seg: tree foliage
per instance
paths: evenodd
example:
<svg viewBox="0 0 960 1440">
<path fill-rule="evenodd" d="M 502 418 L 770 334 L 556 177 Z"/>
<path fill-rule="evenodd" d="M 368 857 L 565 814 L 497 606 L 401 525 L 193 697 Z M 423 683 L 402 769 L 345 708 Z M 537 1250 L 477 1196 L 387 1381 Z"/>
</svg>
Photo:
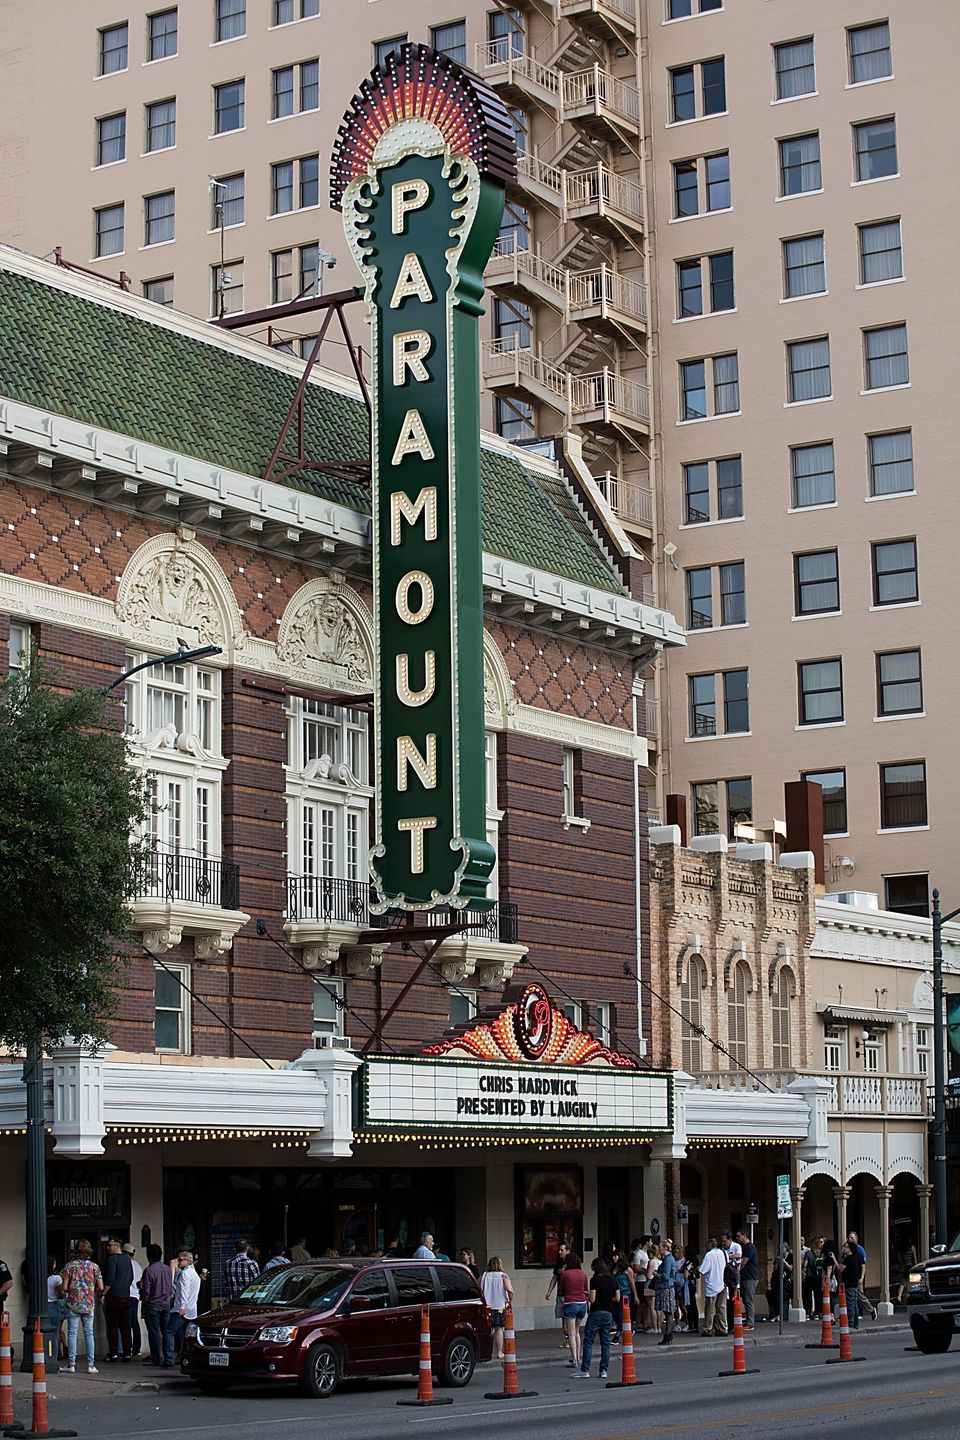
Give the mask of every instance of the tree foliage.
<svg viewBox="0 0 960 1440">
<path fill-rule="evenodd" d="M 109 718 L 103 690 L 81 689 L 64 695 L 36 667 L 30 674 L 13 676 L 0 687 L 0 1041 L 19 1051 L 39 1035 L 50 1046 L 70 1035 L 104 1041 L 123 962 L 118 945 L 131 923 L 127 902 L 135 891 L 136 877 L 130 836 L 147 809 L 142 779 L 127 762 L 125 741 L 120 726 Z"/>
</svg>

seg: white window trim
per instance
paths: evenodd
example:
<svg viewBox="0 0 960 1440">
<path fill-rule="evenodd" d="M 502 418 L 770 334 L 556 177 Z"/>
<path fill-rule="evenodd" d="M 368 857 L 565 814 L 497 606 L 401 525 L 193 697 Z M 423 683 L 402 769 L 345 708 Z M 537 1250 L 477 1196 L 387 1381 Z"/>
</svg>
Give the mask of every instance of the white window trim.
<svg viewBox="0 0 960 1440">
<path fill-rule="evenodd" d="M 326 1028 L 328 1022 L 319 1021 L 315 1012 L 316 1008 L 315 1003 L 317 995 L 323 993 L 329 996 L 332 990 L 342 1002 L 344 998 L 344 980 L 340 977 L 324 975 L 314 982 L 312 1001 L 311 1034 L 314 1041 L 319 1035 L 343 1037 L 345 1033 L 345 1006 L 334 1003 L 334 1015 L 333 1028 Z"/>
<path fill-rule="evenodd" d="M 156 1044 L 156 997 L 154 994 L 154 1052 L 163 1055 L 183 1055 L 188 1056 L 192 1054 L 192 996 L 180 985 L 181 1007 L 181 1044 L 179 1048 L 161 1047 Z M 166 969 L 174 972 L 179 980 L 191 984 L 191 968 L 189 963 L 170 960 L 164 960 Z M 164 973 L 164 967 L 154 964 L 154 975 Z"/>
<path fill-rule="evenodd" d="M 373 787 L 361 776 L 353 775 L 345 758 L 349 705 L 334 707 L 335 715 L 328 717 L 309 717 L 332 726 L 339 724 L 342 761 L 326 756 L 306 762 L 303 751 L 303 729 L 304 715 L 301 697 L 291 696 L 286 707 L 288 733 L 286 758 L 284 766 L 287 813 L 287 874 L 305 879 L 302 850 L 303 816 L 306 803 L 332 808 L 336 814 L 332 879 L 367 883 L 366 853 L 369 828 L 369 807 L 374 794 Z M 349 814 L 357 815 L 361 845 L 359 873 L 353 877 L 347 875 L 347 818 Z M 361 758 L 366 765 L 368 726 L 363 726 L 361 743 Z M 322 868 L 315 868 L 313 878 L 322 879 Z M 323 774 L 327 757 L 331 762 L 327 775 Z"/>
</svg>

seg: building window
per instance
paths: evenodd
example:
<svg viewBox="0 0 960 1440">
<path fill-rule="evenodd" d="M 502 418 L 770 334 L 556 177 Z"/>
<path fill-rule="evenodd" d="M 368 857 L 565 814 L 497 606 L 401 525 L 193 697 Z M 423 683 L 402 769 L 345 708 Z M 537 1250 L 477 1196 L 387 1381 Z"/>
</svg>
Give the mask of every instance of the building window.
<svg viewBox="0 0 960 1440">
<path fill-rule="evenodd" d="M 372 792 L 367 782 L 367 722 L 362 712 L 321 701 L 291 697 L 287 710 L 287 754 L 286 775 L 288 862 L 290 873 L 300 880 L 301 906 L 311 914 L 320 903 L 336 911 L 335 919 L 363 918 L 362 902 L 366 889 L 369 803 Z"/>
<path fill-rule="evenodd" d="M 710 461 L 696 462 L 683 466 L 686 524 L 699 524 L 709 522 L 713 516 L 718 519 L 739 518 L 743 513 L 741 456 L 732 456 Z M 711 487 L 716 497 L 711 505 Z"/>
<path fill-rule="evenodd" d="M 215 35 L 217 43 L 246 35 L 246 0 L 216 0 L 216 22 Z"/>
<path fill-rule="evenodd" d="M 783 100 L 816 93 L 814 42 L 813 36 L 804 39 L 774 45 L 776 84 L 776 99 Z"/>
<path fill-rule="evenodd" d="M 896 123 L 893 116 L 884 119 L 854 125 L 856 176 L 857 181 L 867 181 L 898 174 L 896 135 Z"/>
<path fill-rule="evenodd" d="M 712 357 L 708 360 L 700 359 L 680 363 L 681 419 L 685 421 L 706 418 L 708 414 L 716 415 L 739 412 L 740 404 L 738 355 L 734 353 Z M 707 365 L 712 366 L 712 411 L 707 410 Z"/>
<path fill-rule="evenodd" d="M 845 767 L 836 770 L 826 771 L 803 772 L 800 778 L 820 785 L 823 793 L 824 825 L 824 835 L 846 834 L 848 826 L 847 815 L 846 782 Z"/>
<path fill-rule="evenodd" d="M 909 384 L 909 369 L 906 325 L 899 324 L 864 331 L 865 389 L 875 389 Z"/>
<path fill-rule="evenodd" d="M 461 65 L 465 65 L 467 60 L 466 29 L 465 22 L 459 21 L 433 26 L 430 30 L 430 43 L 433 48 Z"/>
<path fill-rule="evenodd" d="M 244 172 L 218 177 L 212 186 L 212 228 L 217 229 L 222 222 L 224 228 L 244 224 L 245 181 Z"/>
<path fill-rule="evenodd" d="M 279 26 L 291 23 L 297 18 L 302 19 L 311 18 L 320 15 L 320 0 L 299 0 L 299 16 L 297 12 L 297 0 L 273 0 L 273 15 L 272 22 L 273 26 Z"/>
<path fill-rule="evenodd" d="M 495 432 L 505 438 L 518 442 L 533 439 L 535 434 L 533 406 L 530 402 L 518 399 L 495 396 Z"/>
<path fill-rule="evenodd" d="M 173 147 L 176 143 L 176 102 L 174 98 L 148 104 L 145 108 L 145 149 L 147 153 Z"/>
<path fill-rule="evenodd" d="M 915 1060 L 916 1072 L 920 1075 L 926 1077 L 930 1072 L 931 1042 L 931 1034 L 930 1027 L 918 1024 L 915 1028 Z M 925 897 L 927 890 L 927 875 L 919 876 L 887 877 L 886 885 L 891 881 L 912 881 L 921 880 Z M 912 909 L 901 913 L 921 913 L 925 916 L 929 913 L 925 900 L 925 909 L 921 912 Z M 884 908 L 891 909 L 900 908 L 892 906 L 888 903 Z M 889 889 L 886 896 L 889 900 Z"/>
<path fill-rule="evenodd" d="M 467 990 L 460 987 L 449 990 L 449 1023 L 451 1028 L 461 1025 L 466 1025 L 473 1021 L 478 1012 L 478 998 L 476 990 Z"/>
<path fill-rule="evenodd" d="M 704 302 L 704 277 L 709 276 L 706 313 L 714 313 L 735 308 L 733 264 L 733 251 L 725 251 L 707 257 L 677 262 L 678 298 L 678 318 L 685 318 L 702 315 L 705 311 Z"/>
<path fill-rule="evenodd" d="M 686 965 L 680 991 L 681 1031 L 681 1062 L 683 1070 L 694 1074 L 702 1070 L 702 991 L 706 984 L 706 969 L 703 959 L 698 955 L 692 955 Z"/>
<path fill-rule="evenodd" d="M 271 304 L 285 303 L 316 291 L 319 273 L 319 246 L 315 241 L 297 248 L 274 252 L 271 256 Z M 295 292 L 295 275 L 297 287 Z"/>
<path fill-rule="evenodd" d="M 901 222 L 897 219 L 860 225 L 858 229 L 860 260 L 860 280 L 863 285 L 881 283 L 903 277 Z"/>
<path fill-rule="evenodd" d="M 752 779 L 748 776 L 725 781 L 728 828 L 728 839 L 736 840 L 743 834 L 742 826 L 749 830 L 753 823 L 752 804 Z"/>
<path fill-rule="evenodd" d="M 524 33 L 522 21 L 518 11 L 511 7 L 507 9 L 500 8 L 487 12 L 487 37 L 493 58 L 501 63 L 524 53 Z"/>
<path fill-rule="evenodd" d="M 729 153 L 724 151 L 704 157 L 701 162 L 695 159 L 673 162 L 675 218 L 698 215 L 702 211 L 708 212 L 731 208 Z M 702 173 L 704 190 L 700 194 L 700 179 Z"/>
<path fill-rule="evenodd" d="M 96 165 L 100 166 L 119 162 L 126 158 L 126 112 L 119 113 L 101 118 L 96 121 Z"/>
<path fill-rule="evenodd" d="M 271 214 L 289 213 L 296 208 L 301 209 L 315 207 L 319 202 L 319 155 L 313 154 L 294 160 L 271 165 Z"/>
<path fill-rule="evenodd" d="M 243 296 L 244 290 L 243 259 L 239 258 L 225 263 L 221 274 L 221 268 L 218 264 L 211 267 L 212 285 L 212 297 L 211 314 L 215 316 L 221 314 L 221 304 L 223 315 L 243 313 L 244 306 Z"/>
<path fill-rule="evenodd" d="M 843 1071 L 846 1067 L 847 1035 L 846 1027 L 833 1025 L 825 1027 L 824 1036 L 824 1069 L 833 1072 Z"/>
<path fill-rule="evenodd" d="M 579 1166 L 559 1167 L 546 1156 L 542 1166 L 517 1166 L 519 1188 L 514 1223 L 517 1240 L 516 1260 L 518 1267 L 549 1267 L 556 1263 L 559 1244 L 567 1244 L 579 1254 L 583 1251 L 582 1241 L 584 1217 L 583 1176 Z"/>
<path fill-rule="evenodd" d="M 790 975 L 785 969 L 781 969 L 774 986 L 772 998 L 772 1021 L 773 1065 L 775 1069 L 782 1070 L 791 1068 L 791 1008 Z"/>
<path fill-rule="evenodd" d="M 178 47 L 178 12 L 176 7 L 148 16 L 148 58 L 151 62 L 176 55 Z"/>
<path fill-rule="evenodd" d="M 732 1065 L 745 1067 L 748 1062 L 748 1008 L 751 985 L 749 969 L 744 961 L 739 961 L 734 969 L 728 994 L 727 1014 L 728 1026 L 728 1046 Z"/>
<path fill-rule="evenodd" d="M 562 819 L 566 824 L 574 820 L 583 821 L 583 812 L 582 756 L 580 751 L 572 748 L 564 748 L 562 755 Z"/>
<path fill-rule="evenodd" d="M 294 113 L 294 101 L 295 85 L 294 66 L 290 66 L 272 70 L 272 119 L 288 117 Z"/>
<path fill-rule="evenodd" d="M 299 208 L 303 209 L 315 207 L 319 204 L 319 158 L 318 153 L 300 158 L 299 164 L 299 184 L 298 188 Z"/>
<path fill-rule="evenodd" d="M 730 208 L 731 201 L 729 153 L 725 151 L 705 157 L 706 208 L 708 212 Z"/>
<path fill-rule="evenodd" d="M 324 977 L 322 981 L 314 982 L 313 995 L 313 1038 L 315 1046 L 329 1043 L 330 1037 L 342 1037 L 344 1033 L 344 982 L 342 978 L 334 977 Z"/>
<path fill-rule="evenodd" d="M 912 492 L 914 488 L 912 445 L 912 431 L 906 430 L 868 436 L 870 479 L 870 494 L 876 496 Z"/>
<path fill-rule="evenodd" d="M 859 84 L 892 76 L 892 62 L 890 46 L 889 22 L 887 20 L 847 29 L 850 83 Z"/>
<path fill-rule="evenodd" d="M 376 68 L 384 69 L 391 55 L 399 56 L 400 48 L 407 43 L 409 36 L 405 33 L 383 40 L 374 42 L 374 63 Z"/>
<path fill-rule="evenodd" d="M 930 911 L 929 904 L 928 873 L 888 875 L 884 879 L 884 908 L 888 910 L 928 918 Z M 917 1027 L 917 1051 L 929 1049 L 929 1032 L 927 1027 Z M 919 1073 L 927 1074 L 925 1066 L 918 1065 Z"/>
<path fill-rule="evenodd" d="M 671 119 L 673 124 L 726 111 L 725 66 L 723 56 L 699 63 L 670 70 Z"/>
<path fill-rule="evenodd" d="M 799 701 L 799 724 L 804 725 L 818 725 L 843 721 L 842 661 L 838 658 L 828 660 L 800 662 L 798 666 Z"/>
<path fill-rule="evenodd" d="M 165 960 L 163 967 L 155 965 L 155 1048 L 159 1053 L 190 1054 L 190 997 L 184 986 L 190 984 L 190 969 L 188 965 Z"/>
<path fill-rule="evenodd" d="M 99 31 L 99 74 L 104 75 L 126 70 L 128 66 L 128 23 L 124 22 L 120 24 L 104 28 Z"/>
<path fill-rule="evenodd" d="M 713 624 L 712 572 L 709 566 L 686 570 L 687 630 L 710 628 Z"/>
<path fill-rule="evenodd" d="M 815 132 L 779 140 L 780 172 L 780 195 L 786 196 L 816 191 L 822 188 L 819 133 Z"/>
<path fill-rule="evenodd" d="M 530 224 L 529 211 L 526 207 L 508 199 L 505 203 L 503 216 L 497 240 L 496 253 L 503 255 L 510 255 L 530 249 Z"/>
<path fill-rule="evenodd" d="M 886 1059 L 886 1033 L 882 1031 L 869 1031 L 863 1042 L 863 1050 L 864 1068 L 867 1073 L 874 1074 L 885 1073 L 887 1068 Z"/>
<path fill-rule="evenodd" d="M 719 786 L 717 781 L 698 782 L 692 786 L 693 831 L 695 836 L 711 835 L 718 834 L 720 829 L 719 818 Z"/>
<path fill-rule="evenodd" d="M 745 590 L 745 567 L 743 562 L 729 562 L 719 566 L 721 610 L 720 624 L 724 626 L 746 624 Z"/>
<path fill-rule="evenodd" d="M 226 133 L 244 128 L 245 122 L 245 83 L 243 79 L 214 86 L 214 128 L 216 134 Z"/>
<path fill-rule="evenodd" d="M 724 730 L 727 734 L 748 732 L 750 727 L 749 722 L 749 672 L 747 667 L 723 672 L 724 704 Z"/>
<path fill-rule="evenodd" d="M 10 621 L 7 646 L 8 650 L 8 672 L 12 674 L 28 670 L 31 664 L 32 652 L 32 631 L 28 622 Z"/>
<path fill-rule="evenodd" d="M 824 237 L 822 232 L 808 236 L 788 239 L 782 241 L 784 281 L 784 297 L 790 299 L 826 292 Z"/>
<path fill-rule="evenodd" d="M 271 214 L 291 213 L 294 208 L 294 161 L 272 164 L 271 169 Z"/>
<path fill-rule="evenodd" d="M 713 361 L 714 381 L 714 414 L 734 413 L 740 410 L 739 376 L 738 371 L 738 354 L 733 353 L 714 357 Z"/>
<path fill-rule="evenodd" d="M 144 212 L 145 220 L 144 241 L 145 245 L 151 245 L 170 242 L 175 238 L 175 192 L 170 191 L 144 197 Z"/>
<path fill-rule="evenodd" d="M 880 764 L 880 794 L 881 828 L 886 829 L 927 826 L 926 772 L 925 761 L 920 761 Z"/>
<path fill-rule="evenodd" d="M 121 203 L 94 210 L 94 258 L 102 258 L 123 253 L 124 247 L 124 205 Z"/>
<path fill-rule="evenodd" d="M 494 336 L 501 350 L 510 351 L 529 349 L 532 343 L 532 312 L 529 303 L 520 300 L 508 301 L 496 297 L 493 308 L 493 324 Z"/>
<path fill-rule="evenodd" d="M 820 337 L 812 340 L 788 342 L 786 347 L 788 371 L 788 401 L 792 404 L 831 396 L 831 384 L 829 342 L 829 337 Z"/>
<path fill-rule="evenodd" d="M 692 675 L 688 677 L 690 720 L 690 735 L 695 737 L 714 736 L 717 732 L 715 674 L 705 674 L 703 675 Z"/>
<path fill-rule="evenodd" d="M 874 604 L 878 606 L 908 603 L 919 599 L 916 542 L 913 538 L 901 540 L 874 543 L 872 547 L 873 591 Z"/>
<path fill-rule="evenodd" d="M 840 610 L 838 562 L 838 553 L 836 548 L 817 552 L 810 552 L 796 555 L 794 559 L 795 579 L 795 614 L 800 615 L 823 613 Z"/>
<path fill-rule="evenodd" d="M 690 17 L 695 14 L 702 14 L 723 8 L 723 0 L 667 0 L 668 19 L 677 19 Z"/>
<path fill-rule="evenodd" d="M 674 210 L 676 218 L 698 215 L 699 211 L 698 198 L 698 175 L 696 161 L 684 161 L 674 163 Z"/>
<path fill-rule="evenodd" d="M 173 300 L 174 277 L 171 275 L 152 279 L 144 282 L 142 287 L 144 297 L 158 304 L 172 306 Z"/>
<path fill-rule="evenodd" d="M 833 441 L 795 447 L 790 449 L 792 489 L 792 503 L 794 508 L 803 508 L 834 503 L 836 497 Z"/>
<path fill-rule="evenodd" d="M 319 81 L 319 58 L 300 63 L 300 82 L 299 86 L 300 112 L 307 112 L 318 109 L 320 104 Z"/>
<path fill-rule="evenodd" d="M 878 716 L 888 716 L 921 713 L 923 709 L 921 666 L 921 653 L 919 649 L 911 649 L 877 654 L 877 674 Z"/>
<path fill-rule="evenodd" d="M 706 393 L 706 363 L 703 359 L 695 361 L 681 362 L 680 369 L 681 393 L 681 419 L 686 420 L 705 418 L 707 413 Z"/>
</svg>

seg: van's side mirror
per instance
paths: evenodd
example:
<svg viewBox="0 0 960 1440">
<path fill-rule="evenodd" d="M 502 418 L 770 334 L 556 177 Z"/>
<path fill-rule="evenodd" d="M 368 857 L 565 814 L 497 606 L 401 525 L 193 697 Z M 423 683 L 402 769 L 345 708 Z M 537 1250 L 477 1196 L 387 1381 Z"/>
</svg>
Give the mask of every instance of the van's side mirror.
<svg viewBox="0 0 960 1440">
<path fill-rule="evenodd" d="M 350 1313 L 365 1311 L 372 1309 L 372 1297 L 365 1294 L 351 1296 L 349 1303 L 349 1309 Z"/>
</svg>

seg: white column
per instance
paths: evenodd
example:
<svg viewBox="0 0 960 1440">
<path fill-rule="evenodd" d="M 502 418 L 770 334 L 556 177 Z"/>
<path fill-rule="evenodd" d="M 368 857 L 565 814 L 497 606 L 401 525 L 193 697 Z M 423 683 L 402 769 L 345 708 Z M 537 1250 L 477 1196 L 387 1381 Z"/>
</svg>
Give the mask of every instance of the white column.
<svg viewBox="0 0 960 1440">
<path fill-rule="evenodd" d="M 803 1185 L 792 1189 L 791 1193 L 793 1208 L 793 1244 L 792 1248 L 794 1257 L 793 1290 L 792 1300 L 789 1309 L 789 1321 L 803 1323 L 808 1319 L 803 1302 L 801 1264 L 800 1259 L 801 1254 L 800 1239 L 802 1232 L 802 1204 L 805 1193 Z"/>
<path fill-rule="evenodd" d="M 880 1264 L 880 1295 L 877 1307 L 878 1315 L 891 1316 L 895 1311 L 890 1299 L 889 1251 L 890 1235 L 889 1217 L 892 1186 L 880 1185 L 875 1187 L 879 1208 L 880 1236 L 879 1242 Z"/>
</svg>

